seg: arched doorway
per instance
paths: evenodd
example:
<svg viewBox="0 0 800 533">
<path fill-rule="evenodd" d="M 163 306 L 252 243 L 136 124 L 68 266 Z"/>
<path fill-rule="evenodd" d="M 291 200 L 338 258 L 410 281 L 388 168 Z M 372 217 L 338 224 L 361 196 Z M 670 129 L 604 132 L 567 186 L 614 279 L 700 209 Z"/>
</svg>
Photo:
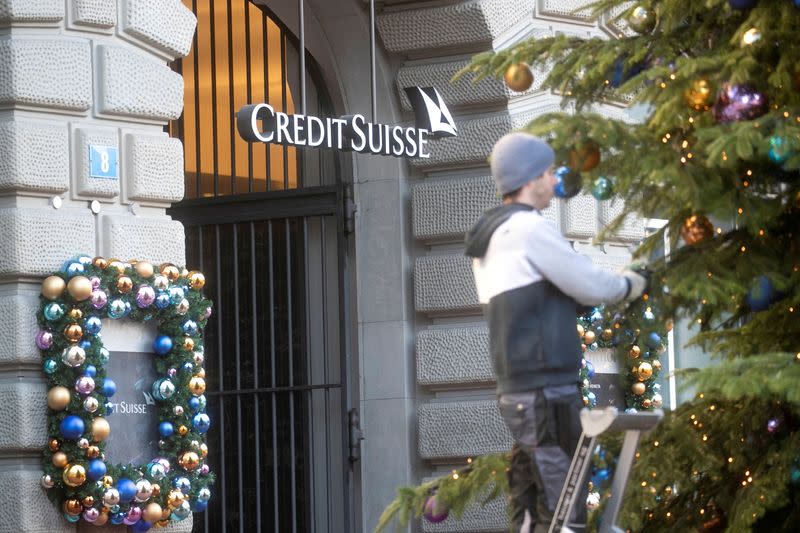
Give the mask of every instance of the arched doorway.
<svg viewBox="0 0 800 533">
<path fill-rule="evenodd" d="M 206 366 L 209 370 L 207 397 L 214 428 L 209 432 L 210 463 L 217 476 L 214 505 L 195 524 L 194 532 L 269 531 L 351 531 L 348 447 L 348 344 L 346 194 L 337 153 L 262 144 L 248 144 L 235 132 L 234 115 L 244 104 L 266 102 L 282 112 L 293 113 L 299 89 L 299 59 L 297 39 L 264 7 L 245 0 L 183 0 L 199 17 L 193 52 L 175 67 L 185 79 L 185 105 L 183 117 L 171 124 L 170 133 L 184 141 L 186 196 L 170 213 L 185 225 L 187 263 L 202 269 L 208 277 L 207 293 L 215 301 L 216 317 L 206 330 Z M 332 105 L 310 56 L 306 54 L 308 115 L 333 115 Z"/>
</svg>

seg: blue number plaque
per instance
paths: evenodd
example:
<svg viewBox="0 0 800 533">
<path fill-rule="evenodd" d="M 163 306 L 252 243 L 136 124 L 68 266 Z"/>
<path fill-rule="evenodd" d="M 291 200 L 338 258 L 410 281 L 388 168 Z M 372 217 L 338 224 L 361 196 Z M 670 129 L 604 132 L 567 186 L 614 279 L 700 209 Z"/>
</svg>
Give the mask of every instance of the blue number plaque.
<svg viewBox="0 0 800 533">
<path fill-rule="evenodd" d="M 89 145 L 90 177 L 94 178 L 113 179 L 118 179 L 118 148 L 109 146 Z"/>
</svg>

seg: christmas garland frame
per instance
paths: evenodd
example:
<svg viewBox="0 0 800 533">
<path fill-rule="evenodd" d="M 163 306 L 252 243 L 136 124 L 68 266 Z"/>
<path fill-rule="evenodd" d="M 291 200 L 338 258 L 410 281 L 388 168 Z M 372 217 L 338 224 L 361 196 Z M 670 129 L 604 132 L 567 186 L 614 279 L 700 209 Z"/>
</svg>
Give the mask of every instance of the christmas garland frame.
<svg viewBox="0 0 800 533">
<path fill-rule="evenodd" d="M 98 526 L 108 523 L 129 525 L 138 532 L 187 518 L 192 511 L 202 512 L 207 506 L 214 477 L 204 460 L 208 451 L 204 438 L 211 422 L 205 412 L 205 377 L 202 332 L 211 313 L 211 302 L 203 296 L 204 275 L 164 263 L 157 271 L 151 263 L 79 256 L 67 261 L 61 271 L 44 279 L 37 317 L 40 327 L 35 340 L 43 359 L 43 369 L 48 379 L 48 443 L 44 451 L 42 485 L 70 523 L 83 520 Z M 117 388 L 104 369 L 110 354 L 101 341 L 102 318 L 131 319 L 139 323 L 155 321 L 159 332 L 153 344 L 157 377 L 151 389 L 159 414 L 159 455 L 146 465 L 107 463 L 103 449 L 110 430 L 106 417 L 113 406 L 108 401 Z"/>
</svg>

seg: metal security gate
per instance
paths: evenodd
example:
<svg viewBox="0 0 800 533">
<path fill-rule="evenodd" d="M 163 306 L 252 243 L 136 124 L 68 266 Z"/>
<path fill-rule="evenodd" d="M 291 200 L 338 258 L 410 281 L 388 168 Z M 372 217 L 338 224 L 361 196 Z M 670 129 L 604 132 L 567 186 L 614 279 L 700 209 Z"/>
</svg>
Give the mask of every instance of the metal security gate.
<svg viewBox="0 0 800 533">
<path fill-rule="evenodd" d="M 215 314 L 206 330 L 205 347 L 208 407 L 214 429 L 209 432 L 210 464 L 217 477 L 215 488 L 216 500 L 195 526 L 195 531 L 286 532 L 349 532 L 349 479 L 346 370 L 348 366 L 345 296 L 344 230 L 341 209 L 344 199 L 338 187 L 321 187 L 310 190 L 237 197 L 216 201 L 191 201 L 174 210 L 174 215 L 186 225 L 187 263 L 202 269 L 207 275 L 206 293 L 214 300 Z"/>
<path fill-rule="evenodd" d="M 208 434 L 209 464 L 218 477 L 207 513 L 195 515 L 194 532 L 353 532 L 354 498 L 351 480 L 350 447 L 349 399 L 349 331 L 346 197 L 341 165 L 347 161 L 334 152 L 246 142 L 235 132 L 235 113 L 246 104 L 265 102 L 286 113 L 294 113 L 300 90 L 301 66 L 298 41 L 263 4 L 247 0 L 182 0 L 197 16 L 197 31 L 191 54 L 172 66 L 184 78 L 184 114 L 169 125 L 170 134 L 184 141 L 186 199 L 172 207 L 170 214 L 185 224 L 187 264 L 206 273 L 206 292 L 214 301 L 215 314 L 205 331 L 208 410 L 213 424 Z M 308 115 L 337 116 L 313 58 L 306 51 L 305 94 Z"/>
</svg>

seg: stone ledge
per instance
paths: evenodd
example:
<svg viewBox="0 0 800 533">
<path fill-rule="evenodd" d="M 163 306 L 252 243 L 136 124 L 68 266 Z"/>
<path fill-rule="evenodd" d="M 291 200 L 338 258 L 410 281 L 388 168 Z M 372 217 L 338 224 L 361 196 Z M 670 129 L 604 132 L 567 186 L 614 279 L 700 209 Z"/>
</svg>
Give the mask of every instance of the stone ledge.
<svg viewBox="0 0 800 533">
<path fill-rule="evenodd" d="M 26 191 L 46 193 L 61 193 L 69 189 L 69 145 L 67 128 L 61 124 L 47 124 L 16 121 L 0 123 L 0 191 Z"/>
<path fill-rule="evenodd" d="M 121 4 L 122 22 L 121 28 L 124 33 L 155 47 L 165 52 L 174 58 L 186 56 L 190 51 L 197 22 L 195 15 L 179 0 L 123 0 Z"/>
<path fill-rule="evenodd" d="M 442 459 L 472 457 L 479 455 L 509 451 L 513 442 L 511 435 L 499 412 L 496 401 L 492 400 L 482 401 L 462 401 L 424 404 L 418 408 L 418 453 L 424 459 Z"/>
<path fill-rule="evenodd" d="M 87 209 L 82 213 L 64 209 L 58 210 L 47 208 L 42 209 L 30 208 L 2 208 L 0 212 L 0 226 L 3 230 L 0 234 L 0 249 L 3 253 L 0 257 L 0 276 L 45 276 L 60 268 L 65 259 L 80 253 L 92 254 L 95 248 L 95 224 L 92 216 Z"/>
<path fill-rule="evenodd" d="M 432 313 L 453 313 L 476 312 L 480 310 L 469 258 L 457 255 L 443 255 L 417 258 L 414 271 L 414 286 L 415 308 L 417 312 Z"/>
<path fill-rule="evenodd" d="M 419 331 L 416 338 L 417 380 L 418 384 L 424 386 L 444 386 L 458 384 L 468 385 L 493 383 L 495 379 L 489 352 L 489 339 L 488 328 L 484 326 L 441 329 L 431 329 Z"/>
<path fill-rule="evenodd" d="M 0 76 L 0 106 L 28 105 L 78 111 L 86 111 L 92 106 L 91 56 L 89 43 L 85 41 L 61 39 L 38 39 L 11 37 L 0 41 L 0 65 L 4 66 Z"/>
</svg>

